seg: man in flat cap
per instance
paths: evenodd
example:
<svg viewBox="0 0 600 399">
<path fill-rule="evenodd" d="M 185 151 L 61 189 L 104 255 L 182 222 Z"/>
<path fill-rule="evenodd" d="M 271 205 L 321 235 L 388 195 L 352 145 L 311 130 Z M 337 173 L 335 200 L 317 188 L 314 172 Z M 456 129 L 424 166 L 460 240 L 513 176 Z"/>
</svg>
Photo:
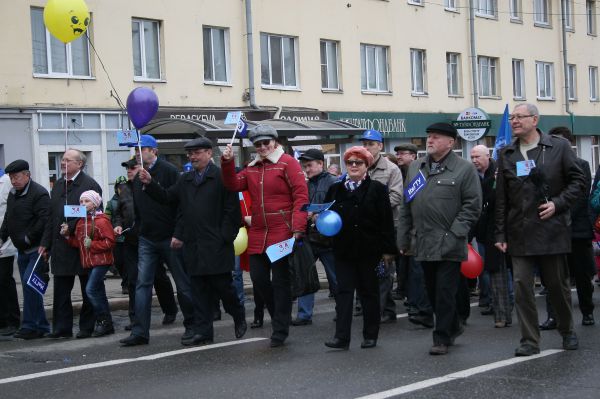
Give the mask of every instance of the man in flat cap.
<svg viewBox="0 0 600 399">
<path fill-rule="evenodd" d="M 17 160 L 6 166 L 6 172 L 9 176 L 13 187 L 10 192 L 7 201 L 6 213 L 0 229 L 0 247 L 9 237 L 18 251 L 17 261 L 21 278 L 23 295 L 23 311 L 20 329 L 14 334 L 14 338 L 29 339 L 40 338 L 50 332 L 50 327 L 46 318 L 43 301 L 43 297 L 26 283 L 34 268 L 38 274 L 47 277 L 48 266 L 43 257 L 38 257 L 38 249 L 49 214 L 50 198 L 47 190 L 31 179 L 28 162 L 21 160 Z"/>
<path fill-rule="evenodd" d="M 476 170 L 472 163 L 458 156 L 452 151 L 458 131 L 451 125 L 446 123 L 435 123 L 427 128 L 427 156 L 412 163 L 408 171 L 404 205 L 402 209 L 399 239 L 399 245 L 402 252 L 413 249 L 416 260 L 421 262 L 424 272 L 427 291 L 435 316 L 435 327 L 433 333 L 433 345 L 429 351 L 430 355 L 443 355 L 448 352 L 448 348 L 464 330 L 457 313 L 456 296 L 460 281 L 460 263 L 467 259 L 467 246 L 468 234 L 481 213 L 481 191 Z M 410 247 L 412 239 L 414 247 Z"/>
<path fill-rule="evenodd" d="M 220 169 L 212 162 L 212 142 L 207 138 L 201 137 L 188 142 L 184 147 L 194 169 L 181 175 L 176 184 L 166 189 L 156 183 L 148 171 L 142 169 L 139 174 L 141 182 L 146 185 L 146 192 L 157 201 L 179 207 L 183 228 L 176 230 L 183 235 L 173 237 L 183 243 L 183 253 L 187 272 L 191 278 L 192 294 L 199 318 L 194 336 L 182 341 L 182 345 L 200 345 L 212 343 L 214 338 L 213 321 L 213 305 L 216 298 L 222 300 L 226 312 L 234 318 L 234 331 L 236 338 L 241 338 L 247 330 L 244 307 L 239 301 L 232 283 L 232 274 L 235 264 L 235 257 L 233 243 L 238 233 L 242 221 L 238 193 L 227 191 L 222 182 Z"/>
<path fill-rule="evenodd" d="M 397 163 L 401 170 L 405 185 L 406 184 L 405 180 L 409 165 L 417 158 L 418 149 L 416 145 L 411 143 L 403 143 L 394 147 L 395 154 L 396 152 Z"/>
</svg>

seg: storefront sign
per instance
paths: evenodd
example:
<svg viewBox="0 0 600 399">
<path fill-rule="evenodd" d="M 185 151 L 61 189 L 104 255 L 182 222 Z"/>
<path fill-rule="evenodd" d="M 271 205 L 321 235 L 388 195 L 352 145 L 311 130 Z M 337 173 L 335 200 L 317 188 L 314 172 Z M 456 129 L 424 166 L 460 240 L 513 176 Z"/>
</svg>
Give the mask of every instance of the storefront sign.
<svg viewBox="0 0 600 399">
<path fill-rule="evenodd" d="M 451 121 L 452 125 L 457 129 L 460 136 L 467 141 L 477 141 L 488 133 L 491 127 L 491 121 L 488 115 L 484 111 L 479 108 L 469 108 L 460 113 L 457 120 Z"/>
</svg>

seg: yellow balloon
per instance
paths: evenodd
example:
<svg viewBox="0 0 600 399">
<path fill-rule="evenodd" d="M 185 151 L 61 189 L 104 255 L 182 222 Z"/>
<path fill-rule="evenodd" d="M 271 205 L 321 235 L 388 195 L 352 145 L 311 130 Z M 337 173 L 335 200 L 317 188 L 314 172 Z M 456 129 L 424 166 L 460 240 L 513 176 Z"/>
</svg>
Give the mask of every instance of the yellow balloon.
<svg viewBox="0 0 600 399">
<path fill-rule="evenodd" d="M 87 30 L 90 20 L 90 15 L 86 3 L 82 0 L 48 0 L 44 10 L 44 22 L 46 27 L 51 34 L 64 43 L 70 42 L 80 37 Z"/>
<path fill-rule="evenodd" d="M 234 241 L 234 251 L 236 256 L 238 256 L 245 252 L 248 246 L 248 235 L 247 230 L 245 227 L 241 227 Z"/>
</svg>

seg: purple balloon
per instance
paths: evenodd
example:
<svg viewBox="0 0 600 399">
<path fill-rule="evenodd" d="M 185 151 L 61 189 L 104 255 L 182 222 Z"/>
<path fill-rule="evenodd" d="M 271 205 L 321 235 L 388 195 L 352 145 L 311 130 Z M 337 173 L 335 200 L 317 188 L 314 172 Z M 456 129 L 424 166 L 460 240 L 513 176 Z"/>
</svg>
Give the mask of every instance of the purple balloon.
<svg viewBox="0 0 600 399">
<path fill-rule="evenodd" d="M 140 129 L 143 127 L 154 117 L 158 110 L 159 105 L 159 101 L 157 96 L 153 90 L 145 87 L 138 87 L 131 91 L 127 99 L 127 111 L 130 119 L 136 128 Z"/>
</svg>

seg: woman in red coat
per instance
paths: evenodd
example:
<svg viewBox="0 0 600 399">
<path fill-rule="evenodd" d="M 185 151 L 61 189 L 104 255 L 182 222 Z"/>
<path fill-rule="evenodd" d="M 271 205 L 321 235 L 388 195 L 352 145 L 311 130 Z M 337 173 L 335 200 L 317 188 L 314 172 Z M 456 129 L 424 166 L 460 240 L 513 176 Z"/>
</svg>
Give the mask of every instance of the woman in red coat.
<svg viewBox="0 0 600 399">
<path fill-rule="evenodd" d="M 221 159 L 221 167 L 224 185 L 228 190 L 238 192 L 248 190 L 251 198 L 251 225 L 249 231 L 248 253 L 250 257 L 250 271 L 253 282 L 259 294 L 264 300 L 272 320 L 271 347 L 281 347 L 288 335 L 292 309 L 290 271 L 287 256 L 271 264 L 265 252 L 267 247 L 293 237 L 300 239 L 306 228 L 307 214 L 299 209 L 308 202 L 308 191 L 304 176 L 298 161 L 289 155 L 285 154 L 282 148 L 276 141 L 278 134 L 274 128 L 264 125 L 259 125 L 250 130 L 248 137 L 256 147 L 257 158 L 236 175 L 231 144 L 226 147 Z"/>
</svg>

